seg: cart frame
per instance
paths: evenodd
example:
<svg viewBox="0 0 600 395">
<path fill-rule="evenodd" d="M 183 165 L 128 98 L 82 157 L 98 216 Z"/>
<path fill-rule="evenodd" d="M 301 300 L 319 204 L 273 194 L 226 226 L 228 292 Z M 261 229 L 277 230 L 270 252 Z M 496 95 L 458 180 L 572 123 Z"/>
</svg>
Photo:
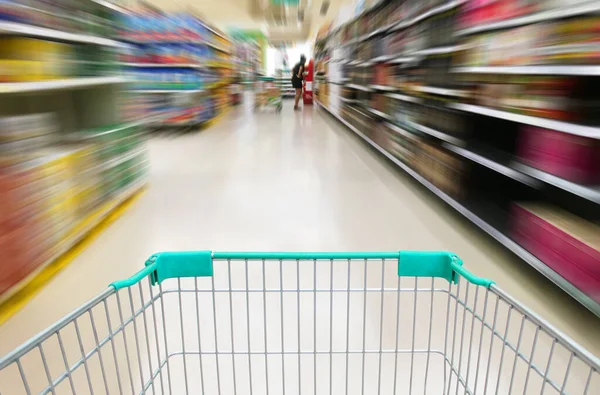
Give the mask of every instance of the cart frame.
<svg viewBox="0 0 600 395">
<path fill-rule="evenodd" d="M 466 270 L 457 255 L 446 252 L 298 253 L 226 252 L 199 251 L 158 253 L 146 260 L 146 267 L 127 280 L 119 281 L 0 360 L 0 394 L 16 394 L 2 386 L 4 376 L 24 393 L 56 393 L 59 386 L 70 387 L 71 393 L 146 393 L 151 387 L 154 393 L 330 393 L 529 393 L 534 378 L 539 381 L 535 392 L 593 394 L 600 388 L 600 360 L 485 278 L 478 278 Z M 75 348 L 81 354 L 74 360 L 68 356 L 67 328 L 74 329 Z M 384 313 L 395 321 L 393 340 L 385 339 Z M 41 361 L 38 372 L 28 372 L 25 360 L 33 355 Z M 211 336 L 207 336 L 200 319 L 206 307 L 208 321 L 212 321 Z M 279 302 L 274 325 L 270 320 L 271 295 Z M 445 315 L 443 336 L 436 340 L 438 329 L 433 321 Z M 89 320 L 91 347 L 86 347 L 82 326 Z M 368 331 L 367 312 L 380 319 L 374 330 Z M 48 356 L 49 340 L 54 339 L 60 352 L 52 358 Z M 435 374 L 434 358 L 442 357 L 443 374 Z M 345 380 L 335 381 L 333 371 L 342 366 Z M 334 331 L 338 313 L 342 314 L 342 331 Z M 516 324 L 516 343 L 511 340 L 511 321 Z M 542 335 L 549 339 L 551 347 L 542 347 Z M 223 377 L 231 366 L 234 380 Z M 265 312 L 255 317 L 251 305 Z M 212 362 L 216 375 L 205 373 Z M 213 302 L 207 306 L 199 300 L 204 296 Z M 293 325 L 294 308 L 297 308 L 297 328 Z M 376 366 L 375 372 L 370 379 L 365 372 Z M 78 383 L 75 377 L 78 371 L 85 379 Z M 318 273 L 329 274 L 325 280 L 318 280 Z M 190 372 L 199 367 L 199 380 Z M 173 299 L 174 311 L 170 311 L 168 297 Z M 304 330 L 305 316 L 312 330 Z M 376 309 L 367 302 L 375 296 Z M 302 340 L 312 334 L 312 345 Z M 547 351 L 539 364 L 535 357 Z M 325 346 L 319 345 L 318 334 L 325 340 Z M 214 375 L 213 390 L 206 389 Z M 239 272 L 232 271 L 233 264 L 241 267 Z M 283 301 L 296 295 L 292 304 Z M 366 346 L 372 336 L 374 347 Z M 404 358 L 408 372 L 401 367 Z M 103 337 L 100 326 L 107 326 Z M 279 336 L 275 346 L 271 337 Z M 192 380 L 200 386 L 194 391 Z M 240 284 L 232 288 L 232 279 Z M 398 346 L 406 340 L 408 347 Z M 351 324 L 355 317 L 360 325 Z M 329 369 L 317 368 L 324 363 Z M 390 270 L 398 279 L 391 279 Z M 506 305 L 506 314 L 499 312 Z M 363 301 L 353 303 L 357 296 Z"/>
<path fill-rule="evenodd" d="M 260 102 L 256 101 L 254 108 L 255 111 L 261 108 L 272 106 L 279 113 L 281 112 L 283 104 L 283 95 L 281 89 L 275 85 L 275 78 L 271 77 L 260 77 L 258 80 L 258 86 L 262 89 L 256 93 L 264 95 L 268 88 L 268 87 L 264 88 L 266 84 L 272 84 L 274 90 L 275 88 L 279 91 L 277 96 L 270 96 L 263 98 L 264 102 Z"/>
</svg>

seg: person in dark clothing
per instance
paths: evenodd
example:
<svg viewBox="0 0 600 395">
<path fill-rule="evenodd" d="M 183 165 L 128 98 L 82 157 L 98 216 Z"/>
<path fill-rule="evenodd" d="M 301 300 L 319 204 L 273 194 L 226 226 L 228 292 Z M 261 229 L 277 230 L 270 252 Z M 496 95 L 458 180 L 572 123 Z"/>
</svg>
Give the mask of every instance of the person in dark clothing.
<svg viewBox="0 0 600 395">
<path fill-rule="evenodd" d="M 292 71 L 293 72 L 292 79 L 292 85 L 295 89 L 296 93 L 295 94 L 294 110 L 299 110 L 298 104 L 302 93 L 304 73 L 304 67 L 306 60 L 305 56 L 301 54 L 300 62 L 295 65 Z"/>
</svg>

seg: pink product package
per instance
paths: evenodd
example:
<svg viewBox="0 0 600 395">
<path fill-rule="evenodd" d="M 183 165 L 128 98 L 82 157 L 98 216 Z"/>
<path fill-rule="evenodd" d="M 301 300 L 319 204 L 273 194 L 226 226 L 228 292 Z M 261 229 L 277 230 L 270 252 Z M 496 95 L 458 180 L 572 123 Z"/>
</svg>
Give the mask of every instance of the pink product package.
<svg viewBox="0 0 600 395">
<path fill-rule="evenodd" d="M 569 233 L 537 213 L 526 206 L 514 204 L 512 211 L 512 236 L 515 241 L 576 287 L 596 301 L 600 303 L 600 252 L 598 248 L 598 243 L 592 243 L 589 239 L 584 240 Z M 595 238 L 600 238 L 600 234 L 596 234 Z"/>
<path fill-rule="evenodd" d="M 543 171 L 574 182 L 584 184 L 594 184 L 600 182 L 600 145 L 597 140 L 546 129 L 526 125 L 521 131 L 518 152 L 518 156 L 522 162 Z"/>
</svg>

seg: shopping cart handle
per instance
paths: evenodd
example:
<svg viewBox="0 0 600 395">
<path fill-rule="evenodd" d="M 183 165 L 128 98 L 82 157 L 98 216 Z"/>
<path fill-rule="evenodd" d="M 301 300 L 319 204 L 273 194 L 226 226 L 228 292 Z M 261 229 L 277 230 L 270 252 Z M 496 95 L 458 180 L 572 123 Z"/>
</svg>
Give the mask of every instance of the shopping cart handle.
<svg viewBox="0 0 600 395">
<path fill-rule="evenodd" d="M 477 277 L 465 269 L 462 265 L 462 260 L 454 253 L 442 251 L 408 251 L 386 252 L 223 252 L 201 251 L 190 251 L 186 252 L 163 252 L 152 255 L 146 262 L 146 267 L 128 279 L 115 282 L 111 284 L 116 290 L 131 286 L 149 276 L 153 285 L 159 284 L 166 279 L 173 278 L 200 277 L 209 277 L 213 275 L 213 260 L 361 260 L 398 260 L 398 275 L 404 277 L 415 277 L 442 278 L 452 283 L 457 283 L 460 277 L 464 277 L 468 281 L 474 284 L 489 287 L 494 283 L 490 280 Z"/>
<path fill-rule="evenodd" d="M 152 255 L 145 263 L 146 267 L 129 278 L 124 280 L 114 282 L 109 285 L 118 290 L 122 288 L 129 287 L 149 276 L 153 285 L 159 284 L 166 279 L 173 278 L 204 277 L 208 277 L 213 276 L 212 251 L 186 251 L 182 252 L 163 252 Z"/>
<path fill-rule="evenodd" d="M 436 251 L 400 251 L 399 256 L 398 275 L 402 277 L 430 277 L 443 278 L 452 283 L 457 283 L 461 276 L 473 284 L 488 287 L 494 283 L 490 280 L 477 277 L 464 268 L 462 260 L 455 254 L 450 252 Z"/>
</svg>

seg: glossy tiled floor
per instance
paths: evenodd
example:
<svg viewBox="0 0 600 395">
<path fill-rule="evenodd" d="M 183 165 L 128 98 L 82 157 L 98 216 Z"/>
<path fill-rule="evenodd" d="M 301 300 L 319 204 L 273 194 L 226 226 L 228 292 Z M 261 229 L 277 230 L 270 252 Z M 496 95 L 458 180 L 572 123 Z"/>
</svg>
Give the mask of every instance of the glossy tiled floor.
<svg viewBox="0 0 600 395">
<path fill-rule="evenodd" d="M 60 273 L 24 308 L 0 328 L 0 356 L 4 354 L 104 289 L 113 280 L 126 277 L 142 267 L 146 258 L 154 252 L 169 250 L 348 250 L 352 251 L 414 249 L 450 250 L 460 255 L 468 268 L 476 274 L 494 279 L 498 285 L 541 315 L 596 355 L 600 355 L 600 320 L 594 316 L 536 272 L 463 219 L 415 182 L 369 149 L 356 137 L 323 111 L 310 107 L 294 113 L 286 100 L 283 112 L 278 115 L 270 111 L 254 114 L 245 107 L 235 109 L 216 125 L 202 132 L 178 136 L 160 135 L 149 142 L 151 164 L 150 183 L 146 192 L 121 219 L 112 225 L 68 267 Z"/>
</svg>

